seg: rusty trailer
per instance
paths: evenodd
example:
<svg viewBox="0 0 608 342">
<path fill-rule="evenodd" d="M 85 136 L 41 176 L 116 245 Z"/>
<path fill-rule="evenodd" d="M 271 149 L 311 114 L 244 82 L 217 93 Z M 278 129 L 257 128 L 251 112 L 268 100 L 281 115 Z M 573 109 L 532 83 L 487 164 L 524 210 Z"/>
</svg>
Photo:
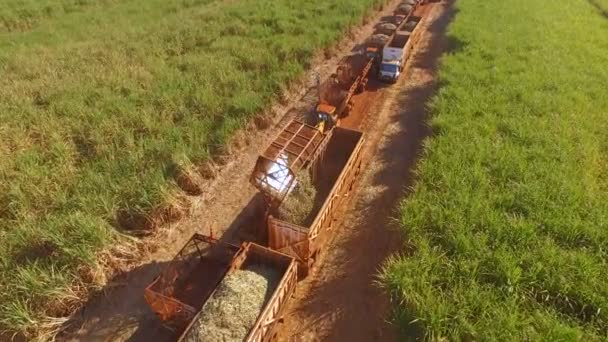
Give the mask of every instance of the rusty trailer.
<svg viewBox="0 0 608 342">
<path fill-rule="evenodd" d="M 323 151 L 332 132 L 324 133 L 318 129 L 297 119 L 293 119 L 283 129 L 268 147 L 258 158 L 249 181 L 256 186 L 268 199 L 276 204 L 280 203 L 284 197 L 292 188 L 297 172 L 310 167 L 318 158 L 319 154 Z"/>
<path fill-rule="evenodd" d="M 326 81 L 318 85 L 319 99 L 314 115 L 315 122 L 330 123 L 330 128 L 339 123 L 340 118 L 347 116 L 354 105 L 351 100 L 355 94 L 364 91 L 371 73 L 374 65 L 379 61 L 377 60 L 379 53 L 377 47 L 369 47 L 365 50 L 343 58 L 340 62 L 336 72 L 329 77 Z"/>
<path fill-rule="evenodd" d="M 276 328 L 288 298 L 294 293 L 297 280 L 297 264 L 292 257 L 250 242 L 243 243 L 240 247 L 222 242 L 196 233 L 161 273 L 145 290 L 144 296 L 147 303 L 160 320 L 173 331 L 183 332 L 177 341 L 184 341 L 186 334 L 200 315 L 201 310 L 225 277 L 236 270 L 245 269 L 252 265 L 264 265 L 277 271 L 281 276 L 274 289 L 270 293 L 266 302 L 244 341 L 249 342 L 265 342 L 275 340 Z"/>
<path fill-rule="evenodd" d="M 190 239 L 178 253 L 144 291 L 144 296 L 147 303 L 163 324 L 177 330 L 182 329 L 189 323 L 230 268 L 232 260 L 239 250 L 239 247 L 229 244 L 223 243 L 203 235 L 195 234 Z"/>
<path fill-rule="evenodd" d="M 277 214 L 281 203 L 276 201 L 269 203 L 268 210 L 267 225 L 268 247 L 294 257 L 299 263 L 300 275 L 306 276 L 317 258 L 320 251 L 335 227 L 335 221 L 361 171 L 362 159 L 362 148 L 364 141 L 364 136 L 362 132 L 339 127 L 335 127 L 324 148 L 308 170 L 313 176 L 313 182 L 317 192 L 313 210 L 309 215 L 309 223 L 304 226 L 299 225 L 279 219 Z"/>
<path fill-rule="evenodd" d="M 402 11 L 400 5 L 395 11 L 393 15 L 395 21 L 399 22 L 396 29 L 391 36 L 387 45 L 392 41 L 397 32 L 403 31 L 407 31 L 406 27 L 408 22 L 414 15 L 418 11 L 421 6 L 425 5 L 426 2 L 421 0 L 417 0 L 412 4 L 410 4 L 411 10 L 407 12 Z"/>
</svg>

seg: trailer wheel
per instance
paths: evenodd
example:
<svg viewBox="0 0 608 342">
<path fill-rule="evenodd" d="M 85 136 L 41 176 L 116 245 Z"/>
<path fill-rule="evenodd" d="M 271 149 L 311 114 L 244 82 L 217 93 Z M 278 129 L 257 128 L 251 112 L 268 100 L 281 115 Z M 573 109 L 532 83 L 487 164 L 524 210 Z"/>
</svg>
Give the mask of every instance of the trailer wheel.
<svg viewBox="0 0 608 342">
<path fill-rule="evenodd" d="M 348 116 L 353 107 L 353 103 L 351 102 L 349 102 L 346 107 L 344 111 L 344 115 L 342 116 Z"/>
<path fill-rule="evenodd" d="M 318 253 L 320 253 L 317 251 L 311 256 L 309 258 L 307 266 L 308 266 L 307 274 L 310 274 L 314 272 L 315 270 L 316 265 L 316 261 L 318 257 Z"/>
<path fill-rule="evenodd" d="M 357 93 L 359 94 L 365 91 L 366 84 L 366 80 L 362 80 L 358 87 L 357 88 Z"/>
</svg>

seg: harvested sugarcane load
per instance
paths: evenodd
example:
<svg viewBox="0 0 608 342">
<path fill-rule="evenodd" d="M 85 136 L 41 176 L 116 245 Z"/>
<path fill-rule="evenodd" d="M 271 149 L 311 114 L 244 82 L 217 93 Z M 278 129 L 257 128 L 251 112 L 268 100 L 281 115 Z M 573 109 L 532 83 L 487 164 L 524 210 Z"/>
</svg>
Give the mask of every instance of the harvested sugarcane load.
<svg viewBox="0 0 608 342">
<path fill-rule="evenodd" d="M 412 19 L 411 17 L 409 21 L 404 24 L 403 29 L 406 31 L 410 31 L 410 32 L 414 30 L 418 24 L 420 20 L 420 18 L 414 17 Z"/>
<path fill-rule="evenodd" d="M 397 25 L 396 25 L 392 23 L 380 23 L 376 28 L 376 32 L 379 34 L 387 35 L 391 35 L 397 28 Z"/>
<path fill-rule="evenodd" d="M 240 342 L 244 341 L 257 319 L 269 298 L 268 294 L 273 292 L 280 279 L 280 274 L 274 269 L 260 265 L 254 265 L 245 269 L 235 271 L 224 278 L 214 293 L 201 310 L 200 314 L 184 337 L 183 342 Z"/>
<path fill-rule="evenodd" d="M 280 202 L 268 200 L 269 215 L 267 221 L 268 247 L 292 256 L 299 262 L 302 277 L 307 274 L 317 258 L 319 252 L 331 234 L 340 206 L 346 201 L 361 170 L 362 156 L 361 151 L 364 139 L 362 132 L 347 129 L 340 127 L 333 127 L 328 143 L 306 171 L 313 175 L 312 180 L 309 184 L 305 177 L 295 177 L 297 181 L 305 180 L 303 188 L 314 187 L 315 194 L 311 212 L 307 210 L 310 202 L 306 202 L 306 217 L 303 224 L 301 219 L 304 212 L 294 215 L 292 209 L 286 209 L 282 206 L 296 206 L 300 204 L 301 196 L 296 189 L 290 193 Z M 308 198 L 312 198 L 310 190 L 306 190 Z M 285 212 L 292 214 L 292 218 L 286 217 Z M 291 204 L 292 196 L 296 197 Z"/>
<path fill-rule="evenodd" d="M 310 215 L 314 208 L 317 191 L 308 170 L 302 170 L 296 174 L 296 185 L 289 195 L 283 201 L 278 209 L 278 217 L 282 220 L 302 226 L 308 226 L 310 223 Z"/>
<path fill-rule="evenodd" d="M 389 35 L 378 33 L 380 34 L 375 34 L 370 37 L 367 41 L 367 44 L 371 46 L 383 46 L 387 44 L 390 39 Z"/>
<path fill-rule="evenodd" d="M 412 11 L 413 7 L 412 5 L 406 4 L 401 4 L 397 9 L 397 13 L 402 14 L 408 15 L 406 14 L 408 14 Z"/>
<path fill-rule="evenodd" d="M 276 333 L 276 324 L 287 302 L 294 290 L 297 280 L 297 264 L 293 258 L 250 242 L 243 243 L 240 247 L 219 241 L 196 233 L 144 291 L 144 298 L 154 312 L 164 325 L 181 334 L 178 341 L 228 341 L 263 342 L 270 341 Z"/>
</svg>

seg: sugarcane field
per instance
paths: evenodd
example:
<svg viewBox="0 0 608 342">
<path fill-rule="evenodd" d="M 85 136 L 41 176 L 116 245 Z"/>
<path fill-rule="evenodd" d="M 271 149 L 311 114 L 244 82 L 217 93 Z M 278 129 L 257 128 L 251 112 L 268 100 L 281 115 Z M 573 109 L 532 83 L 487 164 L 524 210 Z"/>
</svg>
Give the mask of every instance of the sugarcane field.
<svg viewBox="0 0 608 342">
<path fill-rule="evenodd" d="M 329 0 L 2 0 L 0 10 L 0 341 L 258 342 L 371 341 L 608 341 L 608 0 Z"/>
</svg>

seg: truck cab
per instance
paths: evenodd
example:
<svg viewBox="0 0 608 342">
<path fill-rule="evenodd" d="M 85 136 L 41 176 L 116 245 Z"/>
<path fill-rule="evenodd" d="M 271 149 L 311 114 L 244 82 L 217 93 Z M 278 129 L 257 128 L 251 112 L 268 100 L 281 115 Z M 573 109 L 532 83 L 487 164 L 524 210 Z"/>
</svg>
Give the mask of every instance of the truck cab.
<svg viewBox="0 0 608 342">
<path fill-rule="evenodd" d="M 408 42 L 410 38 L 411 32 L 407 31 L 397 31 L 387 46 L 382 51 L 382 60 L 378 77 L 381 81 L 396 82 L 400 75 L 405 63 L 405 56 Z"/>
<path fill-rule="evenodd" d="M 317 104 L 314 114 L 314 118 L 316 127 L 322 132 L 330 130 L 337 124 L 337 118 L 335 118 L 336 107 L 325 103 Z"/>
<path fill-rule="evenodd" d="M 365 54 L 368 59 L 373 60 L 377 59 L 379 55 L 378 48 L 376 47 L 367 47 L 365 51 Z"/>
<path fill-rule="evenodd" d="M 399 60 L 388 60 L 390 61 L 385 61 L 381 63 L 379 73 L 379 79 L 383 81 L 393 82 L 392 83 L 396 82 L 400 75 L 401 71 L 401 64 Z"/>
</svg>

